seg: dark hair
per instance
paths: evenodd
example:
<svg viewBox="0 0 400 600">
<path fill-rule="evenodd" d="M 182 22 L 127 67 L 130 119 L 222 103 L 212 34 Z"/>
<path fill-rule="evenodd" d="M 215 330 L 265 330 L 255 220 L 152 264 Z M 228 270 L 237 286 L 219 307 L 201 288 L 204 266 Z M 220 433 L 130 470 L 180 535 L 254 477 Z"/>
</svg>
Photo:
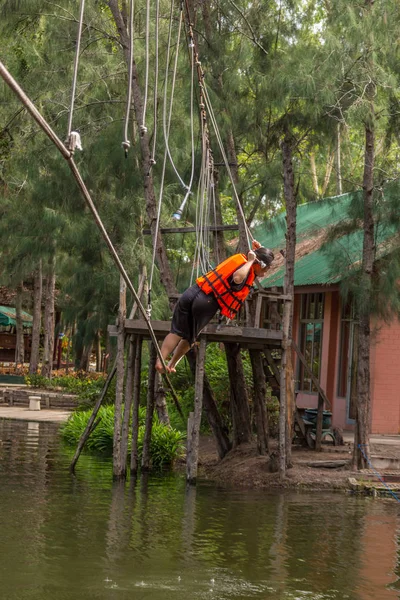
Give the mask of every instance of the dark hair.
<svg viewBox="0 0 400 600">
<path fill-rule="evenodd" d="M 272 262 L 274 260 L 274 256 L 273 252 L 269 249 L 262 247 L 261 247 L 255 250 L 254 250 L 254 251 L 258 260 L 262 262 L 267 266 L 269 266 Z"/>
</svg>

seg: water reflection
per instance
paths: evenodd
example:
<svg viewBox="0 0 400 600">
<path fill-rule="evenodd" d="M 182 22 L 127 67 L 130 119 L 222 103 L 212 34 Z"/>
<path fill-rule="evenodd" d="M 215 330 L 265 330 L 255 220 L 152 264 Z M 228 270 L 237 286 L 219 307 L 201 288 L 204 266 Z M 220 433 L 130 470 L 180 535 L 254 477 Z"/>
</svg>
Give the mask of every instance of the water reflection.
<svg viewBox="0 0 400 600">
<path fill-rule="evenodd" d="M 359 499 L 342 495 L 250 492 L 221 489 L 209 484 L 187 487 L 183 477 L 176 475 L 144 476 L 125 484 L 111 483 L 111 461 L 87 455 L 81 457 L 75 478 L 66 469 L 74 452 L 61 446 L 56 426 L 45 423 L 33 424 L 0 420 L 0 586 L 2 599 L 11 600 L 149 599 L 156 600 L 216 599 L 220 600 L 269 599 L 390 600 L 398 598 L 398 506 L 391 500 Z"/>
</svg>

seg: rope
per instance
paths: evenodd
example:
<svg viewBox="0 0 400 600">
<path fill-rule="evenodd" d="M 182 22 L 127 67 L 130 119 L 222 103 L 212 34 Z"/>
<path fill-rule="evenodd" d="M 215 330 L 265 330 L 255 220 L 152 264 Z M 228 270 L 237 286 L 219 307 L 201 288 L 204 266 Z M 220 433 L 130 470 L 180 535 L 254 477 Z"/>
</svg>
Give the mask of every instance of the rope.
<svg viewBox="0 0 400 600">
<path fill-rule="evenodd" d="M 111 241 L 94 204 L 87 188 L 73 159 L 72 153 L 68 151 L 64 145 L 18 84 L 5 67 L 0 60 L 0 75 L 6 83 L 18 97 L 27 109 L 30 114 L 41 127 L 56 146 L 62 155 L 67 161 L 70 169 L 85 199 L 86 203 L 92 214 L 96 224 L 101 234 L 120 273 L 124 279 L 135 300 L 148 328 L 151 337 L 162 365 L 166 369 L 165 362 L 163 358 L 154 332 L 151 323 L 131 281 Z M 177 409 L 183 419 L 183 414 L 175 391 L 167 373 L 163 373 L 167 382 Z"/>
<path fill-rule="evenodd" d="M 146 5 L 146 23 L 145 44 L 145 48 L 146 58 L 145 63 L 146 67 L 145 74 L 145 89 L 143 109 L 142 124 L 140 128 L 142 136 L 147 132 L 146 121 L 146 114 L 148 95 L 149 68 L 149 41 L 150 19 L 150 0 L 147 0 Z"/>
<path fill-rule="evenodd" d="M 134 0 L 131 0 L 130 7 L 130 14 L 129 31 L 130 41 L 129 54 L 128 77 L 128 88 L 126 110 L 124 129 L 124 139 L 122 143 L 122 146 L 125 152 L 125 157 L 127 158 L 129 149 L 131 144 L 128 138 L 128 131 L 130 112 L 131 108 L 132 90 L 132 82 L 133 60 L 133 35 L 134 13 Z"/>
<path fill-rule="evenodd" d="M 178 32 L 172 81 L 171 90 L 171 96 L 169 108 L 168 123 L 168 128 L 167 125 L 167 99 L 168 77 L 168 67 L 171 43 L 173 7 L 173 0 L 171 0 L 170 19 L 170 23 L 168 39 L 167 58 L 164 94 L 163 117 L 163 127 L 165 143 L 167 150 L 168 156 L 175 173 L 181 184 L 186 189 L 188 188 L 179 173 L 172 158 L 169 146 L 169 134 L 172 115 L 172 110 L 175 86 L 179 51 L 179 47 L 183 15 L 183 10 L 181 6 L 180 12 Z"/>
<path fill-rule="evenodd" d="M 69 115 L 67 133 L 67 146 L 70 151 L 73 152 L 75 148 L 82 149 L 80 142 L 80 136 L 74 136 L 71 140 L 73 114 L 76 90 L 78 68 L 79 62 L 80 45 L 82 33 L 85 0 L 81 0 L 80 7 L 80 12 L 78 30 L 74 63 L 74 70 L 73 77 Z"/>
<path fill-rule="evenodd" d="M 158 37 L 159 31 L 159 0 L 157 0 L 156 5 L 156 14 L 155 37 L 155 74 L 154 97 L 154 124 L 153 141 L 152 152 L 150 160 L 150 167 L 156 164 L 155 156 L 156 150 L 157 126 L 157 113 L 158 97 L 157 99 L 158 91 L 158 80 L 159 58 L 159 41 Z"/>
<path fill-rule="evenodd" d="M 177 60 L 180 36 L 182 17 L 182 10 L 180 14 L 177 46 L 175 58 L 174 71 L 171 100 L 169 109 L 168 122 L 166 115 L 168 79 L 168 68 L 171 44 L 172 31 L 173 13 L 174 0 L 171 0 L 170 11 L 170 20 L 168 40 L 167 54 L 164 95 L 163 112 L 163 127 L 165 143 L 165 148 L 161 178 L 160 187 L 155 233 L 155 239 L 157 240 L 159 229 L 161 211 L 161 207 L 164 187 L 165 175 L 167 156 L 169 155 L 168 148 L 168 142 L 172 113 L 172 105 L 175 83 L 177 67 Z M 152 262 L 149 281 L 149 286 L 147 304 L 147 313 L 150 317 L 152 309 L 151 301 L 152 285 L 155 266 L 155 259 L 157 244 L 156 242 L 153 246 Z M 174 163 L 171 158 L 172 165 Z"/>
<path fill-rule="evenodd" d="M 193 112 L 194 100 L 194 48 L 193 32 L 190 29 L 189 36 L 189 48 L 191 64 L 191 82 L 190 105 L 191 140 L 191 174 L 189 184 L 183 200 L 179 208 L 174 214 L 174 217 L 177 221 L 182 215 L 188 199 L 191 193 L 193 183 L 195 166 L 194 124 L 194 116 Z"/>
<path fill-rule="evenodd" d="M 251 240 L 255 240 L 254 239 L 251 232 L 247 224 L 242 205 L 238 196 L 235 183 L 233 179 L 232 173 L 229 164 L 223 145 L 221 136 L 218 127 L 214 112 L 211 104 L 206 86 L 204 81 L 203 85 L 204 97 L 205 101 L 210 117 L 220 150 L 229 176 L 236 201 L 242 218 L 244 223 L 247 240 L 249 248 L 251 249 Z"/>
</svg>

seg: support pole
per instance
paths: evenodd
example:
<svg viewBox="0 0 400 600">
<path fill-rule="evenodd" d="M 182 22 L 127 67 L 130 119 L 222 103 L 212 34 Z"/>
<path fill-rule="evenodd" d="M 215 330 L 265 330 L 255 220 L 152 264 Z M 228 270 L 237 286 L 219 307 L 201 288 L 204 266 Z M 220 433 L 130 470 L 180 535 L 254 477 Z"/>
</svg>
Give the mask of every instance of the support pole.
<svg viewBox="0 0 400 600">
<path fill-rule="evenodd" d="M 202 411 L 203 389 L 204 382 L 205 362 L 206 340 L 202 338 L 197 356 L 196 367 L 195 394 L 194 405 L 194 413 L 190 413 L 188 424 L 188 432 L 187 439 L 188 443 L 187 450 L 187 480 L 191 485 L 196 483 L 198 464 L 198 459 L 199 437 Z"/>
<path fill-rule="evenodd" d="M 129 335 L 129 344 L 125 390 L 124 408 L 122 424 L 121 439 L 121 471 L 120 476 L 126 479 L 128 446 L 129 428 L 133 396 L 134 376 L 135 358 L 136 360 L 135 354 L 137 350 L 136 337 L 135 335 Z"/>
<path fill-rule="evenodd" d="M 143 470 L 150 470 L 150 451 L 153 417 L 155 402 L 155 390 L 156 372 L 155 365 L 157 357 L 157 353 L 154 344 L 150 343 L 149 371 L 148 374 L 148 385 L 147 402 L 146 415 L 145 432 L 143 444 L 143 448 L 142 461 L 141 465 Z"/>
<path fill-rule="evenodd" d="M 130 471 L 132 475 L 137 474 L 139 462 L 138 457 L 138 440 L 139 418 L 140 393 L 141 379 L 141 362 L 142 344 L 143 338 L 138 335 L 136 342 L 136 346 L 134 370 L 133 404 L 132 413 L 132 424 L 131 447 L 131 458 Z"/>
<path fill-rule="evenodd" d="M 113 479 L 119 479 L 123 470 L 121 462 L 121 435 L 122 413 L 123 395 L 125 364 L 124 358 L 125 350 L 125 337 L 126 301 L 126 285 L 124 280 L 121 275 L 120 280 L 120 293 L 118 317 L 117 363 L 117 377 L 115 403 L 114 424 L 113 449 Z"/>
</svg>

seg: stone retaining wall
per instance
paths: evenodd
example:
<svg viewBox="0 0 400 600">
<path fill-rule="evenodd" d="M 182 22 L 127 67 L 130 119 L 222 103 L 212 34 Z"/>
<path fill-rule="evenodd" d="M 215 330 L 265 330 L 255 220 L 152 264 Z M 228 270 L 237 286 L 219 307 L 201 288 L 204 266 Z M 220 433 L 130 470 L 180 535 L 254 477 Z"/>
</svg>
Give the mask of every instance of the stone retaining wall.
<svg viewBox="0 0 400 600">
<path fill-rule="evenodd" d="M 78 401 L 76 395 L 59 392 L 52 392 L 45 390 L 38 390 L 31 388 L 26 388 L 22 389 L 18 388 L 9 388 L 5 386 L 0 388 L 0 405 L 5 404 L 11 406 L 29 406 L 29 396 L 35 396 L 41 399 L 41 408 L 51 408 L 74 409 L 77 407 Z"/>
</svg>

